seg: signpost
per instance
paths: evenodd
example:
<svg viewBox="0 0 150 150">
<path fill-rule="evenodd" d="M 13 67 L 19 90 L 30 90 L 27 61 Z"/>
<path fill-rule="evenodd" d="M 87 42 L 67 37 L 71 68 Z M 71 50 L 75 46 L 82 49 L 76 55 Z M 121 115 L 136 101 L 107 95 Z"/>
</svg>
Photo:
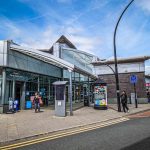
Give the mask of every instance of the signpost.
<svg viewBox="0 0 150 150">
<path fill-rule="evenodd" d="M 130 76 L 130 83 L 134 85 L 134 89 L 135 97 L 135 107 L 138 108 L 137 98 L 136 89 L 136 85 L 135 85 L 137 82 L 137 76 L 133 74 L 133 75 Z"/>
</svg>

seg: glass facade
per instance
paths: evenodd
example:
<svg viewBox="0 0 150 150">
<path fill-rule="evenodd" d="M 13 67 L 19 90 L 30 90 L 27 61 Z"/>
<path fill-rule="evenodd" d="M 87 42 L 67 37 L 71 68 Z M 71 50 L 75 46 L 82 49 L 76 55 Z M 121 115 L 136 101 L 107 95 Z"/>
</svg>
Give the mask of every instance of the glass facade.
<svg viewBox="0 0 150 150">
<path fill-rule="evenodd" d="M 52 83 L 62 79 L 58 78 L 47 76 L 42 75 L 24 71 L 7 68 L 6 69 L 6 86 L 5 99 L 4 104 L 8 104 L 9 100 L 9 98 L 13 98 L 13 97 L 19 101 L 19 106 L 20 108 L 24 108 L 25 106 L 25 102 L 31 99 L 31 96 L 34 96 L 34 94 L 37 90 L 42 98 L 44 107 L 54 103 L 54 89 Z"/>
<path fill-rule="evenodd" d="M 54 87 L 52 83 L 59 80 L 62 80 L 62 78 L 58 78 L 34 73 L 18 70 L 10 68 L 5 68 L 6 74 L 6 86 L 4 102 L 5 105 L 8 105 L 9 101 L 9 98 L 13 98 L 18 100 L 19 102 L 19 108 L 21 109 L 25 109 L 25 105 L 26 101 L 29 101 L 36 91 L 38 91 L 43 101 L 43 105 L 46 106 L 53 105 L 54 103 Z M 84 96 L 91 92 L 92 88 L 90 82 L 92 79 L 80 73 L 76 72 L 72 72 L 72 97 L 73 103 L 79 103 L 84 101 Z M 68 83 L 66 87 L 66 102 L 69 103 L 69 71 L 64 69 L 63 74 L 63 80 L 68 81 Z M 0 96 L 2 96 L 2 78 L 1 76 L 0 85 Z M 90 100 L 91 102 L 92 100 L 92 96 Z"/>
<path fill-rule="evenodd" d="M 74 103 L 81 102 L 83 102 L 85 96 L 88 95 L 89 95 L 89 100 L 92 101 L 92 96 L 93 96 L 92 91 L 92 89 L 93 91 L 91 82 L 95 79 L 92 79 L 87 75 L 77 72 L 72 72 L 72 99 Z M 92 62 L 96 57 L 89 54 L 75 49 L 71 49 L 63 47 L 61 49 L 61 58 L 73 64 L 79 68 L 88 72 L 91 73 L 93 72 Z M 64 70 L 63 74 L 64 80 L 68 80 L 69 78 L 69 72 L 66 70 Z M 68 96 L 66 96 L 67 98 L 67 102 L 68 100 Z M 68 87 L 67 90 L 68 92 Z"/>
<path fill-rule="evenodd" d="M 84 97 L 90 93 L 92 93 L 92 86 L 91 82 L 93 81 L 90 77 L 77 72 L 72 72 L 72 99 L 74 103 L 82 102 L 84 101 Z M 67 81 L 68 80 L 69 82 L 69 71 L 65 70 L 64 70 L 64 72 L 63 76 L 65 81 Z M 66 91 L 66 101 L 69 102 L 69 86 L 67 86 Z M 94 95 L 92 95 L 90 96 L 89 97 L 89 99 L 92 103 L 92 97 Z"/>
<path fill-rule="evenodd" d="M 82 52 L 78 50 L 75 50 L 67 48 L 66 49 L 63 47 L 62 46 L 61 53 L 61 58 L 71 63 L 84 70 L 90 73 L 94 70 L 91 69 L 93 68 L 91 63 L 95 56 L 93 56 L 89 54 L 89 55 L 86 53 Z"/>
<path fill-rule="evenodd" d="M 68 70 L 63 69 L 63 67 L 54 63 L 57 59 L 53 62 L 46 62 L 39 59 L 26 53 L 22 53 L 21 51 L 16 51 L 7 47 L 3 48 L 3 44 L 0 48 L 0 52 L 4 50 L 7 57 L 5 57 L 5 61 L 1 61 L 7 63 L 5 64 L 0 62 L 1 67 L 0 70 L 0 107 L 6 106 L 8 109 L 9 100 L 10 98 L 18 100 L 19 104 L 19 109 L 25 109 L 27 101 L 31 100 L 37 90 L 38 91 L 43 101 L 43 105 L 46 106 L 53 105 L 55 101 L 54 95 L 55 93 L 54 89 L 53 82 L 60 80 L 68 81 L 66 88 L 66 102 L 69 103 L 69 84 L 70 74 Z M 71 73 L 72 85 L 72 97 L 73 103 L 83 102 L 85 95 L 90 92 L 91 88 L 90 83 L 93 79 L 89 77 L 86 73 L 82 74 L 79 70 L 81 69 L 83 73 L 85 71 L 90 73 L 91 75 L 92 69 L 91 61 L 92 63 L 93 56 L 86 53 L 85 54 L 79 51 L 65 50 L 67 49 L 63 48 L 60 55 L 62 59 L 75 65 L 78 69 L 77 69 Z"/>
<path fill-rule="evenodd" d="M 9 50 L 8 55 L 8 66 L 11 68 L 19 69 L 24 70 L 30 72 L 35 72 L 39 74 L 48 75 L 46 76 L 62 77 L 62 69 L 58 67 L 42 61 L 27 55 L 11 50 Z"/>
</svg>

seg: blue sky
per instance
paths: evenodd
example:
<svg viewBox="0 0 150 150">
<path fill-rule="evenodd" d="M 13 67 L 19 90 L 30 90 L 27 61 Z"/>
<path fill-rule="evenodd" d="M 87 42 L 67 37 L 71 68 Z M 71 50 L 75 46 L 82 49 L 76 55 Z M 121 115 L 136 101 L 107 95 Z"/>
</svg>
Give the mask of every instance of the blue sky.
<svg viewBox="0 0 150 150">
<path fill-rule="evenodd" d="M 129 0 L 6 0 L 0 0 L 0 40 L 11 39 L 15 42 L 21 45 L 34 48 L 49 48 L 62 34 L 66 36 L 71 42 L 75 44 L 78 49 L 95 54 L 101 58 L 113 58 L 113 33 L 116 22 L 120 14 L 124 8 L 129 2 Z M 129 8 L 123 17 L 118 29 L 117 36 L 117 57 L 124 57 L 141 56 L 150 55 L 150 0 L 136 0 Z M 146 71 L 150 74 L 150 61 L 146 61 Z"/>
</svg>

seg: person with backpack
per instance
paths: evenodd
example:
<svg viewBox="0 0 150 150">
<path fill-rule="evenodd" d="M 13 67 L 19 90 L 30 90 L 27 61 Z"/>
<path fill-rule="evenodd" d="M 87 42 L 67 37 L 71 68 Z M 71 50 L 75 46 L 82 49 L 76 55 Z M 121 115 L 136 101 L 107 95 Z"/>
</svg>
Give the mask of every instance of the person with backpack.
<svg viewBox="0 0 150 150">
<path fill-rule="evenodd" d="M 35 113 L 37 113 L 37 109 L 39 113 L 40 111 L 40 98 L 38 92 L 35 92 L 34 103 L 35 109 Z"/>
<path fill-rule="evenodd" d="M 127 95 L 125 91 L 123 91 L 121 95 L 121 101 L 123 109 L 123 110 L 126 114 L 126 109 L 128 113 L 129 111 L 129 109 L 127 105 Z"/>
</svg>

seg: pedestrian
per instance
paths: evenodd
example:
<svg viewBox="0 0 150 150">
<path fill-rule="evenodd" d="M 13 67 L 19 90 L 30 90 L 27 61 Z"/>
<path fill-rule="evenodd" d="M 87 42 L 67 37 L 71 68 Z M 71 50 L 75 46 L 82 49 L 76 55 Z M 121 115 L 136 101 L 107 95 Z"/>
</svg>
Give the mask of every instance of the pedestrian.
<svg viewBox="0 0 150 150">
<path fill-rule="evenodd" d="M 148 89 L 147 91 L 147 95 L 148 103 L 150 103 L 150 91 Z"/>
<path fill-rule="evenodd" d="M 123 109 L 123 110 L 126 114 L 126 109 L 128 113 L 129 111 L 129 109 L 127 105 L 127 95 L 125 91 L 123 91 L 121 95 L 121 101 Z"/>
<path fill-rule="evenodd" d="M 35 92 L 34 103 L 35 109 L 35 113 L 37 113 L 37 109 L 39 113 L 40 111 L 40 98 L 38 92 Z"/>
</svg>

